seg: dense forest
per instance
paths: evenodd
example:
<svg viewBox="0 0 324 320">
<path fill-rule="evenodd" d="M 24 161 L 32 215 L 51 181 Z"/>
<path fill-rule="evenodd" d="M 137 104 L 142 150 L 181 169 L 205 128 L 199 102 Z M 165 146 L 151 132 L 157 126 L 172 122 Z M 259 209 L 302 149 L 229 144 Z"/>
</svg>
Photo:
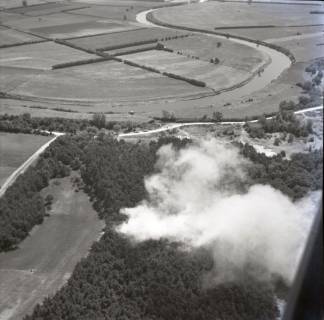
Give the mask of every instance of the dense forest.
<svg viewBox="0 0 324 320">
<path fill-rule="evenodd" d="M 90 139 L 86 136 L 62 137 L 52 144 L 41 160 L 43 162 L 52 159 L 65 165 L 73 165 L 74 169 L 80 169 L 85 188 L 100 216 L 107 222 L 104 236 L 94 244 L 88 257 L 79 262 L 67 284 L 52 297 L 45 299 L 42 305 L 37 305 L 32 314 L 25 317 L 24 320 L 56 319 L 124 319 L 157 319 L 161 320 L 178 319 L 244 319 L 275 319 L 278 313 L 274 297 L 273 289 L 270 285 L 250 279 L 241 283 L 229 283 L 215 287 L 208 288 L 202 285 L 204 277 L 213 267 L 213 261 L 202 248 L 191 252 L 180 250 L 181 244 L 162 239 L 135 243 L 115 230 L 116 224 L 125 219 L 119 212 L 120 207 L 133 207 L 146 196 L 143 177 L 155 171 L 156 152 L 162 144 L 171 143 L 177 148 L 185 147 L 191 141 L 172 138 L 163 138 L 156 142 L 144 143 L 129 143 L 118 141 L 110 136 L 102 134 L 95 139 Z M 281 155 L 271 158 L 257 154 L 253 147 L 240 145 L 241 153 L 255 164 L 247 167 L 251 183 L 269 183 L 295 199 L 299 198 L 309 191 L 320 188 L 322 152 L 315 152 L 303 155 L 296 155 L 290 162 Z"/>
<path fill-rule="evenodd" d="M 56 117 L 50 118 L 31 117 L 30 113 L 25 113 L 20 115 L 0 115 L 0 131 L 6 132 L 19 133 L 46 134 L 50 134 L 43 131 L 51 132 L 56 131 L 74 134 L 81 131 L 87 130 L 91 132 L 95 132 L 102 128 L 117 131 L 122 130 L 125 132 L 131 131 L 135 126 L 139 127 L 146 124 L 136 124 L 131 121 L 107 121 L 104 113 L 94 113 L 90 119 L 72 119 Z"/>
</svg>

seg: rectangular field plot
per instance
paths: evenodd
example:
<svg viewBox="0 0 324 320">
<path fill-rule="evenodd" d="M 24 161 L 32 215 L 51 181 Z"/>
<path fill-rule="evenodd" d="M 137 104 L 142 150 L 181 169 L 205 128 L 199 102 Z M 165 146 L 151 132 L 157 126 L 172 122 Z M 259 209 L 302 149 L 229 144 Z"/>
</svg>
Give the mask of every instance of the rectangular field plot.
<svg viewBox="0 0 324 320">
<path fill-rule="evenodd" d="M 309 34 L 322 32 L 324 37 L 324 26 L 307 26 L 305 27 L 285 27 L 263 28 L 250 28 L 228 29 L 222 29 L 221 32 L 245 37 L 252 39 L 261 40 L 267 42 L 274 42 L 278 39 L 289 37 L 302 37 Z"/>
<path fill-rule="evenodd" d="M 32 77 L 27 81 L 16 87 L 11 93 L 28 96 L 77 101 L 128 101 L 154 99 L 159 98 L 200 94 L 205 94 L 211 91 L 206 88 L 199 88 L 182 81 L 168 78 L 159 74 L 150 72 L 121 63 L 112 61 L 98 63 L 85 65 L 63 69 L 42 72 L 36 77 Z"/>
<path fill-rule="evenodd" d="M 59 25 L 46 27 L 36 28 L 31 29 L 32 32 L 48 37 L 53 38 L 66 38 L 81 37 L 89 35 L 100 34 L 106 33 L 114 31 L 121 31 L 129 29 L 124 25 L 120 23 L 113 22 L 112 20 L 99 20 L 97 21 L 92 21 L 76 23 L 67 23 Z"/>
<path fill-rule="evenodd" d="M 186 56 L 192 56 L 199 57 L 200 60 L 211 61 L 209 60 L 217 58 L 222 65 L 249 72 L 253 72 L 266 62 L 268 58 L 258 50 L 247 46 L 236 43 L 232 41 L 211 36 L 197 35 L 193 35 L 193 36 L 165 41 L 164 44 L 166 47 L 171 49 Z"/>
<path fill-rule="evenodd" d="M 79 46 L 85 48 L 93 49 L 112 50 L 120 46 L 135 45 L 139 42 L 146 41 L 157 41 L 164 38 L 169 37 L 173 37 L 183 35 L 185 34 L 183 32 L 171 31 L 163 29 L 143 28 L 134 30 L 122 32 L 117 32 L 109 34 L 82 38 L 78 39 L 72 39 L 68 41 L 72 43 Z"/>
<path fill-rule="evenodd" d="M 215 90 L 218 90 L 233 86 L 233 85 L 242 81 L 248 76 L 247 73 L 233 68 L 221 65 L 215 65 L 209 62 L 192 59 L 190 59 L 184 56 L 173 53 L 157 50 L 150 51 L 121 56 L 126 59 L 145 66 L 154 68 L 162 72 L 166 72 L 171 73 L 185 77 L 189 79 L 193 79 L 205 82 L 207 86 Z"/>
<path fill-rule="evenodd" d="M 28 68 L 45 70 L 47 69 L 51 69 L 51 66 L 55 64 L 60 63 L 93 58 L 98 56 L 93 55 L 65 46 L 52 42 L 42 42 L 44 43 L 31 44 L 15 47 L 5 48 L 1 49 L 0 66 Z"/>
<path fill-rule="evenodd" d="M 163 8 L 154 12 L 154 16 L 159 20 L 167 23 L 190 27 L 195 26 L 195 28 L 213 30 L 222 32 L 223 28 L 243 27 L 250 28 L 265 26 L 273 26 L 282 27 L 310 25 L 318 25 L 323 24 L 323 15 L 319 14 L 310 14 L 310 10 L 319 10 L 319 6 L 315 4 L 303 5 L 297 5 L 277 3 L 259 3 L 252 1 L 251 5 L 241 2 L 225 2 L 212 1 L 204 3 L 203 6 L 198 3 L 187 6 L 180 6 L 171 8 Z"/>
<path fill-rule="evenodd" d="M 53 137 L 44 136 L 27 134 L 20 134 L 8 133 L 0 132 L 0 187 L 7 178 L 8 178 L 13 171 L 17 168 L 33 154 L 39 148 Z"/>
<path fill-rule="evenodd" d="M 4 8 L 6 9 L 13 8 L 17 8 L 22 6 L 22 1 L 20 0 L 0 0 L 0 8 Z M 35 5 L 39 4 L 46 3 L 46 1 L 42 0 L 28 0 L 28 5 Z"/>
<path fill-rule="evenodd" d="M 16 8 L 8 10 L 10 12 L 23 14 L 29 16 L 36 16 L 45 15 L 71 10 L 80 9 L 85 7 L 85 5 L 74 4 L 70 4 L 58 3 L 54 2 L 52 3 L 48 3 L 31 6 Z"/>
<path fill-rule="evenodd" d="M 46 15 L 42 17 L 29 17 L 23 16 L 19 19 L 10 20 L 6 21 L 6 25 L 16 28 L 20 30 L 28 31 L 32 31 L 33 29 L 37 29 L 57 26 L 64 25 L 68 23 L 70 24 L 87 22 L 96 20 L 98 18 L 77 15 L 73 15 L 68 13 L 53 13 L 55 14 Z"/>
<path fill-rule="evenodd" d="M 42 40 L 38 37 L 7 28 L 3 27 L 0 27 L 0 46 L 11 45 L 19 43 Z"/>
</svg>

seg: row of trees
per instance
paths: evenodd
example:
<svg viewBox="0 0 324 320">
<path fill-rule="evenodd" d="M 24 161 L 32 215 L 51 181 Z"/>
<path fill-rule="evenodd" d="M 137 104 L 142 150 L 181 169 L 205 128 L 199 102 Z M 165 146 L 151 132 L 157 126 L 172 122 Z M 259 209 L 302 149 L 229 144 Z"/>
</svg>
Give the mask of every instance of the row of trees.
<svg viewBox="0 0 324 320">
<path fill-rule="evenodd" d="M 0 131 L 16 133 L 23 133 L 44 134 L 44 130 L 51 132 L 55 131 L 75 134 L 78 132 L 87 130 L 93 132 L 94 132 L 98 129 L 104 129 L 117 131 L 122 130 L 126 132 L 131 130 L 135 127 L 135 123 L 131 121 L 126 121 L 122 122 L 118 121 L 107 121 L 105 113 L 94 113 L 91 119 L 72 119 L 55 117 L 53 118 L 46 118 L 32 117 L 28 112 L 17 116 L 4 114 L 5 115 L 0 115 Z M 64 109 L 56 108 L 58 110 L 64 111 Z M 71 110 L 66 111 L 71 113 Z"/>
</svg>

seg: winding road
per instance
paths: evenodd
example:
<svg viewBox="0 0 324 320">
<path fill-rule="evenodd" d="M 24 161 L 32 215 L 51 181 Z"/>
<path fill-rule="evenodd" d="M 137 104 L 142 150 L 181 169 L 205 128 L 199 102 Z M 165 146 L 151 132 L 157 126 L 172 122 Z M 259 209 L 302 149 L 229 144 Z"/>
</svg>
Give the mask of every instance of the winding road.
<svg viewBox="0 0 324 320">
<path fill-rule="evenodd" d="M 220 124 L 225 125 L 238 124 L 242 125 L 246 122 L 244 121 L 225 121 L 221 122 L 197 122 L 181 123 L 177 123 L 167 124 L 159 128 L 150 130 L 134 132 L 127 133 L 123 133 L 118 135 L 118 138 L 124 138 L 142 136 L 150 135 L 151 134 L 163 132 L 183 127 L 187 126 L 206 125 L 211 125 Z M 319 110 L 323 109 L 323 105 L 319 106 L 313 107 L 312 108 L 308 108 L 296 111 L 295 114 L 301 114 L 307 112 Z M 259 120 L 252 120 L 248 122 L 254 123 L 258 121 Z M 272 117 L 267 117 L 267 119 L 270 119 L 274 117 Z"/>
<path fill-rule="evenodd" d="M 256 72 L 252 73 L 250 77 L 243 81 L 231 87 L 222 89 L 216 94 L 220 94 L 224 97 L 227 96 L 231 98 L 236 97 L 241 97 L 262 89 L 280 76 L 283 71 L 290 67 L 292 62 L 288 56 L 279 51 L 262 44 L 257 44 L 252 40 L 247 40 L 239 39 L 231 35 L 222 35 L 214 34 L 210 32 L 201 30 L 192 32 L 193 33 L 219 39 L 225 39 L 246 46 L 250 47 L 259 51 L 270 58 L 270 62 L 265 64 L 260 68 L 264 71 L 260 73 Z M 147 15 L 159 9 L 151 9 L 138 13 L 136 17 L 137 22 L 147 27 L 168 29 L 173 30 L 179 30 L 188 31 L 187 29 L 177 25 L 173 27 L 168 26 L 168 27 L 156 24 L 147 19 Z"/>
</svg>

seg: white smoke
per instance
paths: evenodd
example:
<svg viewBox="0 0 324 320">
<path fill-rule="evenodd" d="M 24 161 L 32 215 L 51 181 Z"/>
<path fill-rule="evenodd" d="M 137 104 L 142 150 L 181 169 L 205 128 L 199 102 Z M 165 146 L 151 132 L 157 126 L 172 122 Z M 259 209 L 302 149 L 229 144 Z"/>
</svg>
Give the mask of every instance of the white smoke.
<svg viewBox="0 0 324 320">
<path fill-rule="evenodd" d="M 263 185 L 254 185 L 243 193 L 233 186 L 233 182 L 245 180 L 244 169 L 246 162 L 239 154 L 237 149 L 220 143 L 215 139 L 201 141 L 177 152 L 170 145 L 164 146 L 158 151 L 157 173 L 145 179 L 145 184 L 149 197 L 136 207 L 123 209 L 122 212 L 130 218 L 118 227 L 119 231 L 132 237 L 139 241 L 164 237 L 183 242 L 192 248 L 203 247 L 210 249 L 214 258 L 216 271 L 213 280 L 217 282 L 234 280 L 246 270 L 261 279 L 269 279 L 274 275 L 279 275 L 288 282 L 292 280 L 312 219 L 312 214 L 315 210 L 315 202 L 309 197 L 297 203 L 293 203 L 287 196 L 269 186 Z"/>
</svg>

